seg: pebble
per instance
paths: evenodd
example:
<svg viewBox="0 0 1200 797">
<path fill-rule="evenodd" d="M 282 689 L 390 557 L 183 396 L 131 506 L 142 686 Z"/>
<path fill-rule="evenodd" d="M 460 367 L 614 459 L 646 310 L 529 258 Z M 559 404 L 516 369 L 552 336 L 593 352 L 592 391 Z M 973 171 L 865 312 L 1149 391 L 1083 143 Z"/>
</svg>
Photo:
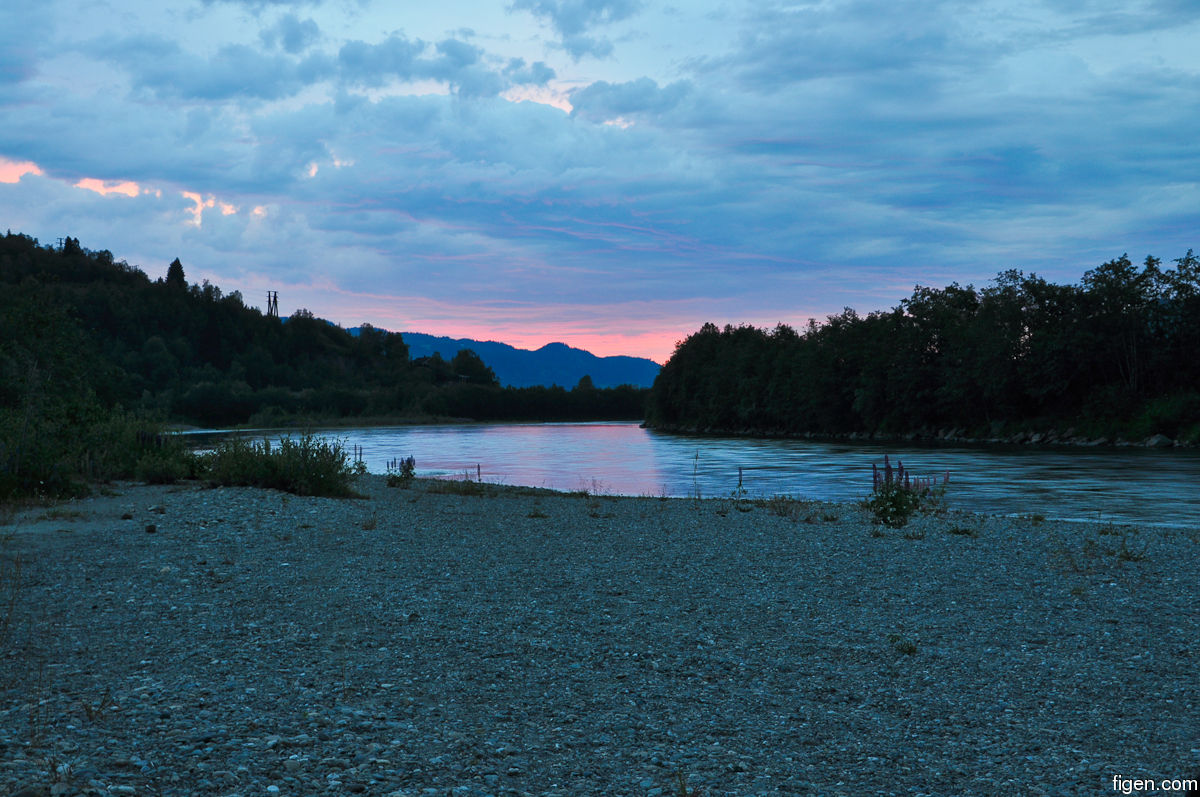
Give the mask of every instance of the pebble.
<svg viewBox="0 0 1200 797">
<path fill-rule="evenodd" d="M 1194 746 L 1194 707 L 1200 703 L 1190 642 L 1200 637 L 1198 584 L 1179 569 L 1197 558 L 1200 535 L 1181 529 L 1127 534 L 1146 556 L 1133 562 L 1103 551 L 1115 542 L 1102 526 L 971 517 L 972 539 L 945 531 L 967 517 L 917 518 L 910 527 L 873 536 L 868 516 L 854 505 L 823 507 L 815 522 L 774 514 L 764 504 L 733 513 L 720 501 L 617 499 L 508 492 L 485 498 L 429 493 L 419 483 L 406 491 L 367 484 L 368 500 L 314 499 L 244 488 L 122 487 L 123 497 L 90 499 L 88 532 L 38 535 L 19 523 L 6 547 L 30 565 L 9 638 L 18 672 L 0 680 L 0 794 L 24 797 L 135 794 L 274 794 L 480 795 L 676 794 L 676 772 L 708 797 L 727 794 L 1091 794 L 1113 775 L 1180 776 L 1160 768 Z M 149 541 L 120 522 L 127 506 L 148 507 L 182 529 Z M 379 518 L 371 535 L 360 532 L 366 510 Z M 41 739 L 28 745 L 31 706 Z M 551 520 L 529 518 L 534 502 Z M 892 636 L 916 647 L 899 654 Z"/>
</svg>

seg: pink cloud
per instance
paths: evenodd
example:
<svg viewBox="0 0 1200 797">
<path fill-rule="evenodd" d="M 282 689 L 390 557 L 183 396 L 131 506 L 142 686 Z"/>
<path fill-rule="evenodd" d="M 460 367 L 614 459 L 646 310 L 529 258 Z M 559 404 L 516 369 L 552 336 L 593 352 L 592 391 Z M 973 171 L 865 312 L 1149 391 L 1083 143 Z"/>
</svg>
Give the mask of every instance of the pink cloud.
<svg viewBox="0 0 1200 797">
<path fill-rule="evenodd" d="M 219 201 L 211 195 L 206 198 L 196 192 L 182 191 L 181 195 L 195 203 L 195 207 L 186 211 L 194 218 L 188 223 L 198 228 L 202 226 L 203 212 L 205 208 L 218 208 L 222 215 L 228 216 L 237 213 L 238 208 L 230 203 Z M 254 211 L 256 216 L 265 215 L 257 212 L 258 208 Z"/>
<path fill-rule="evenodd" d="M 43 170 L 33 162 L 27 161 L 12 161 L 4 158 L 0 158 L 0 183 L 16 183 L 26 174 L 32 174 L 38 176 L 43 175 Z"/>
<path fill-rule="evenodd" d="M 141 188 L 137 183 L 130 181 L 104 181 L 94 178 L 83 178 L 73 185 L 77 187 L 92 191 L 105 196 L 113 193 L 120 194 L 130 197 L 137 197 L 141 192 Z"/>
</svg>

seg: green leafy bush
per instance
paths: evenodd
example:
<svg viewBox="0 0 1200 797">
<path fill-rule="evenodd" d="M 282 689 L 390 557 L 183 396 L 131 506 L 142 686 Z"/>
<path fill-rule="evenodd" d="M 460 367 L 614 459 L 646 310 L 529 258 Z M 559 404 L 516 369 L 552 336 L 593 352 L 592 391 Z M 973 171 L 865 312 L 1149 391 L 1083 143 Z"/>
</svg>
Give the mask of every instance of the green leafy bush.
<svg viewBox="0 0 1200 797">
<path fill-rule="evenodd" d="M 232 438 L 223 442 L 203 459 L 204 480 L 216 485 L 256 486 L 281 490 L 300 495 L 354 497 L 358 495 L 352 488 L 353 478 L 364 470 L 361 465 L 354 466 L 340 441 L 322 440 L 306 433 L 297 440 L 287 437 L 281 438 L 275 447 L 268 440 L 252 441 L 242 438 Z"/>
<path fill-rule="evenodd" d="M 899 528 L 905 526 L 913 514 L 921 508 L 922 494 L 901 484 L 891 483 L 878 486 L 866 503 L 866 507 L 871 511 L 877 522 L 892 528 Z"/>
<path fill-rule="evenodd" d="M 386 483 L 388 487 L 397 487 L 406 488 L 410 486 L 415 476 L 415 460 L 411 455 L 403 460 L 394 461 L 389 463 Z"/>
<path fill-rule="evenodd" d="M 197 464 L 195 456 L 187 452 L 155 450 L 145 453 L 137 462 L 134 474 L 136 478 L 149 484 L 173 484 L 181 480 L 194 477 L 196 472 Z"/>
<path fill-rule="evenodd" d="M 916 511 L 934 511 L 939 503 L 949 479 L 949 471 L 945 474 L 939 486 L 937 478 L 927 476 L 915 476 L 900 463 L 893 467 L 885 454 L 882 468 L 873 464 L 873 493 L 863 504 L 871 511 L 877 522 L 892 528 L 904 527 Z"/>
</svg>

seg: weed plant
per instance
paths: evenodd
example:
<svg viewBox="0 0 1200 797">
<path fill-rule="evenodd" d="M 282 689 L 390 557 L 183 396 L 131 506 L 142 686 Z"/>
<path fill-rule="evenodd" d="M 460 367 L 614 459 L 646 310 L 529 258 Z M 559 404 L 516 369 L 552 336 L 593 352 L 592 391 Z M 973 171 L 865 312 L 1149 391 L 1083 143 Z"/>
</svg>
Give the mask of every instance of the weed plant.
<svg viewBox="0 0 1200 797">
<path fill-rule="evenodd" d="M 872 512 L 876 522 L 891 528 L 900 528 L 906 525 L 914 514 L 921 508 L 923 496 L 921 492 L 907 488 L 899 483 L 879 484 L 865 503 L 866 508 Z"/>
<path fill-rule="evenodd" d="M 1094 533 L 1094 537 L 1087 533 L 1081 539 L 1077 549 L 1057 534 L 1051 533 L 1053 550 L 1065 570 L 1082 575 L 1088 575 L 1104 568 L 1107 557 L 1116 562 L 1118 566 L 1129 563 L 1144 561 L 1147 557 L 1149 541 L 1139 546 L 1129 544 L 1131 537 L 1137 538 L 1138 529 L 1131 527 L 1118 527 L 1110 525 L 1099 528 Z M 1103 538 L 1119 536 L 1119 542 L 1114 545 Z"/>
<path fill-rule="evenodd" d="M 741 511 L 748 511 L 749 506 L 755 506 L 766 509 L 770 514 L 796 522 L 802 521 L 808 524 L 814 524 L 820 522 L 835 522 L 840 518 L 835 512 L 815 501 L 797 498 L 786 495 L 776 495 L 763 499 L 755 499 L 750 502 L 746 502 L 747 508 Z"/>
<path fill-rule="evenodd" d="M 19 602 L 22 586 L 22 558 L 15 554 L 11 555 L 0 549 L 0 651 L 6 646 L 11 633 Z"/>
<path fill-rule="evenodd" d="M 353 478 L 365 471 L 361 464 L 352 465 L 349 456 L 340 441 L 319 440 L 309 433 L 296 440 L 284 436 L 275 447 L 265 437 L 260 443 L 242 438 L 233 438 L 223 442 L 202 460 L 203 477 L 210 484 L 228 486 L 253 486 L 269 488 L 306 496 L 359 497 L 352 487 Z"/>
<path fill-rule="evenodd" d="M 771 514 L 780 517 L 791 520 L 798 520 L 806 506 L 806 502 L 800 500 L 787 495 L 775 495 L 765 499 L 761 499 L 757 502 Z"/>
<path fill-rule="evenodd" d="M 694 788 L 689 788 L 686 776 L 680 771 L 676 771 L 676 780 L 674 792 L 674 797 L 702 797 L 703 794 L 701 790 Z"/>
<path fill-rule="evenodd" d="M 158 483 L 167 483 L 195 476 L 196 461 L 180 438 L 166 433 L 162 424 L 148 417 L 116 410 L 107 412 L 88 406 L 69 418 L 47 417 L 19 418 L 0 409 L 0 502 L 28 498 L 79 496 L 88 493 L 88 482 L 135 478 Z"/>
<path fill-rule="evenodd" d="M 889 643 L 896 652 L 910 656 L 915 655 L 918 651 L 918 647 L 916 643 L 909 639 L 897 633 L 890 633 L 887 638 Z"/>
<path fill-rule="evenodd" d="M 386 485 L 390 487 L 408 488 L 415 477 L 415 459 L 411 455 L 403 460 L 394 460 L 388 463 Z"/>
<path fill-rule="evenodd" d="M 906 525 L 914 514 L 919 511 L 927 514 L 941 511 L 945 485 L 949 479 L 949 472 L 939 488 L 932 477 L 913 477 L 905 471 L 903 464 L 899 464 L 897 468 L 892 467 L 886 455 L 883 469 L 874 468 L 873 494 L 864 502 L 864 506 L 872 512 L 876 522 L 891 528 L 900 528 Z"/>
<path fill-rule="evenodd" d="M 427 492 L 437 494 L 449 494 L 463 496 L 482 496 L 489 495 L 493 492 L 489 485 L 478 481 L 474 481 L 468 478 L 462 479 L 437 479 L 429 481 L 426 488 Z"/>
</svg>

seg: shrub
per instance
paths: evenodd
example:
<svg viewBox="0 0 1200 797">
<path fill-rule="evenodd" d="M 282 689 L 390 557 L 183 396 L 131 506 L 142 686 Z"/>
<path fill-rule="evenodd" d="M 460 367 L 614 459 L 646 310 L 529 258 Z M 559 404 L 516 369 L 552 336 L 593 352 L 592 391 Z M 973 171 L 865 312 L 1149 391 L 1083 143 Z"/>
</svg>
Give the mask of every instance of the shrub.
<svg viewBox="0 0 1200 797">
<path fill-rule="evenodd" d="M 187 452 L 163 451 L 151 451 L 144 454 L 137 462 L 134 474 L 136 478 L 149 484 L 173 484 L 180 480 L 194 476 L 196 468 L 195 457 Z"/>
<path fill-rule="evenodd" d="M 896 652 L 910 656 L 915 655 L 918 651 L 918 647 L 916 643 L 906 637 L 896 633 L 891 633 L 887 638 L 889 643 Z"/>
<path fill-rule="evenodd" d="M 387 486 L 406 488 L 410 486 L 415 476 L 415 460 L 411 455 L 403 460 L 389 462 L 387 470 Z"/>
<path fill-rule="evenodd" d="M 496 491 L 493 486 L 478 481 L 474 481 L 468 478 L 462 479 L 437 479 L 427 482 L 426 492 L 437 494 L 447 494 L 463 496 L 489 496 L 494 495 Z"/>
<path fill-rule="evenodd" d="M 877 486 L 870 498 L 866 502 L 866 506 L 873 514 L 877 522 L 892 528 L 899 528 L 905 526 L 913 514 L 921 508 L 922 494 L 918 491 L 910 489 L 901 484 L 888 483 Z"/>
<path fill-rule="evenodd" d="M 892 528 L 899 528 L 905 526 L 913 514 L 919 511 L 933 511 L 939 506 L 945 485 L 949 480 L 949 472 L 945 474 L 940 487 L 935 487 L 936 481 L 933 477 L 913 477 L 900 462 L 896 468 L 891 467 L 889 459 L 885 454 L 883 469 L 873 465 L 873 493 L 863 504 L 871 511 L 877 522 Z"/>
<path fill-rule="evenodd" d="M 87 494 L 89 482 L 136 478 L 152 481 L 171 481 L 193 475 L 192 457 L 179 437 L 165 433 L 162 424 L 143 416 L 119 410 L 104 410 L 93 404 L 82 407 L 67 417 L 34 417 L 30 423 L 0 409 L 0 500 L 18 499 L 24 496 L 62 496 Z"/>
<path fill-rule="evenodd" d="M 1133 439 L 1145 438 L 1160 433 L 1172 438 L 1186 437 L 1200 419 L 1200 393 L 1191 392 L 1160 396 L 1148 401 L 1130 425 L 1128 432 Z"/>
<path fill-rule="evenodd" d="M 349 456 L 340 441 L 320 440 L 309 433 L 296 440 L 287 437 L 281 438 L 275 447 L 265 438 L 260 442 L 249 441 L 244 438 L 232 438 L 222 443 L 204 459 L 204 477 L 210 484 L 265 487 L 303 495 L 343 497 L 356 497 L 351 480 L 363 469 L 351 465 Z"/>
</svg>

